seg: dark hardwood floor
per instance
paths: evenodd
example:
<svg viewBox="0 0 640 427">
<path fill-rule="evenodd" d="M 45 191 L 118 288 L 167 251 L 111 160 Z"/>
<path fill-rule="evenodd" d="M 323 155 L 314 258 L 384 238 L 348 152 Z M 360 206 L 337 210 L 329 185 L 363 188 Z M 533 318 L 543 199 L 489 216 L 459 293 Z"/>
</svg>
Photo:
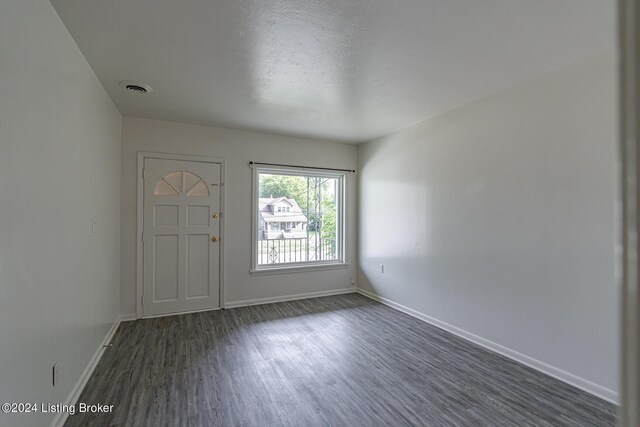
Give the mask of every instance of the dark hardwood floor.
<svg viewBox="0 0 640 427">
<path fill-rule="evenodd" d="M 564 383 L 521 365 L 395 310 L 355 294 L 127 322 L 122 324 L 80 397 L 79 402 L 113 404 L 114 412 L 106 414 L 77 414 L 68 418 L 67 426 L 391 426 L 414 425 L 437 426 L 612 426 L 616 423 L 614 406 Z"/>
</svg>

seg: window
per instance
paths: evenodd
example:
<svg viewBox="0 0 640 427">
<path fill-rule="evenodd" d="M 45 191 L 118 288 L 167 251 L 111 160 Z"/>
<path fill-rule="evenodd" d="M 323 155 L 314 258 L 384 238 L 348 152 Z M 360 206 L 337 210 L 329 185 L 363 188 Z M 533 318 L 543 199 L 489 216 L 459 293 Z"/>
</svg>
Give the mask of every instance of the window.
<svg viewBox="0 0 640 427">
<path fill-rule="evenodd" d="M 344 174 L 284 168 L 266 168 L 254 166 L 255 182 L 254 201 L 255 217 L 254 260 L 253 267 L 254 271 L 313 266 L 344 264 Z"/>
<path fill-rule="evenodd" d="M 186 193 L 187 197 L 209 197 L 209 191 L 207 185 L 199 176 L 187 171 L 177 171 L 166 175 L 160 179 L 156 185 L 154 191 L 154 195 L 159 196 L 177 196 L 182 193 Z"/>
</svg>

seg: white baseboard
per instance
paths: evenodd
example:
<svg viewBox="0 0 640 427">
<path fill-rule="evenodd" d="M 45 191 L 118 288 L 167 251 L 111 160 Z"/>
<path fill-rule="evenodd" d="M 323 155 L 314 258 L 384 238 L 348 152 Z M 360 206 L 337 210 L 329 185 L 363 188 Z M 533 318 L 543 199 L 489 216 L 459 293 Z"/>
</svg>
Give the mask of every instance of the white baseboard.
<svg viewBox="0 0 640 427">
<path fill-rule="evenodd" d="M 613 404 L 619 405 L 619 394 L 615 391 L 602 386 L 541 361 L 486 339 L 462 329 L 439 320 L 366 290 L 358 288 L 357 293 L 386 305 L 453 334 L 513 360 L 578 388 Z"/>
<path fill-rule="evenodd" d="M 345 288 L 299 294 L 294 294 L 282 296 L 227 302 L 221 308 L 228 309 L 256 305 L 289 301 L 327 296 L 352 293 L 358 292 L 356 287 L 348 287 L 350 288 Z M 152 316 L 146 316 L 143 318 L 163 317 L 167 316 L 193 313 L 207 311 L 219 310 L 220 308 L 215 308 L 176 313 L 165 314 Z M 127 321 L 136 320 L 137 318 L 136 314 L 120 315 L 120 321 Z"/>
<path fill-rule="evenodd" d="M 118 328 L 122 320 L 122 316 L 119 316 L 105 336 L 104 338 L 75 385 L 68 396 L 65 402 L 66 405 L 75 405 L 83 390 L 96 367 L 104 352 L 105 346 L 110 342 Z M 51 427 L 62 427 L 70 414 L 66 412 L 58 412 L 51 423 Z"/>
<path fill-rule="evenodd" d="M 334 290 L 314 292 L 299 294 L 295 294 L 283 296 L 263 298 L 248 300 L 229 302 L 224 303 L 226 309 L 241 307 L 264 304 L 281 302 L 312 298 L 343 294 L 358 292 L 356 287 L 351 287 L 350 288 L 334 289 Z"/>
</svg>

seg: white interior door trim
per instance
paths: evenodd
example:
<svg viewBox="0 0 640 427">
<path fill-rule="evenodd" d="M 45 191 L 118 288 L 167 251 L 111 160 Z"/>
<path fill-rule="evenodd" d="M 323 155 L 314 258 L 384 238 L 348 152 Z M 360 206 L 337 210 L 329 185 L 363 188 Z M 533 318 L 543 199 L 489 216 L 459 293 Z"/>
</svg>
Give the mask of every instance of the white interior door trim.
<svg viewBox="0 0 640 427">
<path fill-rule="evenodd" d="M 225 258 L 226 238 L 225 234 L 226 212 L 226 189 L 225 191 L 226 174 L 225 159 L 218 157 L 187 155 L 169 153 L 147 152 L 141 151 L 137 153 L 137 197 L 136 244 L 136 318 L 139 319 L 143 317 L 142 297 L 143 295 L 143 251 L 142 236 L 143 228 L 144 184 L 143 177 L 144 163 L 145 159 L 154 159 L 177 160 L 220 164 L 221 171 L 220 194 L 220 205 L 222 214 L 220 220 L 220 259 L 219 278 L 220 284 L 219 288 L 220 292 L 219 298 L 220 304 L 220 308 L 225 308 L 225 301 L 224 297 L 225 293 Z"/>
<path fill-rule="evenodd" d="M 622 427 L 635 427 L 640 425 L 640 257 L 640 220 L 639 216 L 640 166 L 640 7 L 636 0 L 620 0 L 618 4 L 619 32 L 619 53 L 621 58 L 620 75 L 620 108 L 621 114 L 620 145 L 620 169 L 621 187 L 618 194 L 622 197 L 622 260 L 617 262 L 622 263 L 621 298 L 622 313 L 621 382 L 621 404 L 618 425 Z"/>
</svg>

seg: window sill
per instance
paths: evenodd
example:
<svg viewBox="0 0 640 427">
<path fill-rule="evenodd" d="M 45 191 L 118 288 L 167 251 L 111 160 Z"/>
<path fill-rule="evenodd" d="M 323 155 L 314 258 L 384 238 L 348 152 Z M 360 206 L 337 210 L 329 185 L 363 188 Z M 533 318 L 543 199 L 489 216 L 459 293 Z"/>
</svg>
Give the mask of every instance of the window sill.
<svg viewBox="0 0 640 427">
<path fill-rule="evenodd" d="M 315 271 L 332 270 L 345 269 L 349 267 L 350 263 L 329 263 L 325 264 L 317 264 L 304 266 L 280 267 L 270 267 L 250 270 L 251 276 L 272 275 L 308 272 Z"/>
</svg>

